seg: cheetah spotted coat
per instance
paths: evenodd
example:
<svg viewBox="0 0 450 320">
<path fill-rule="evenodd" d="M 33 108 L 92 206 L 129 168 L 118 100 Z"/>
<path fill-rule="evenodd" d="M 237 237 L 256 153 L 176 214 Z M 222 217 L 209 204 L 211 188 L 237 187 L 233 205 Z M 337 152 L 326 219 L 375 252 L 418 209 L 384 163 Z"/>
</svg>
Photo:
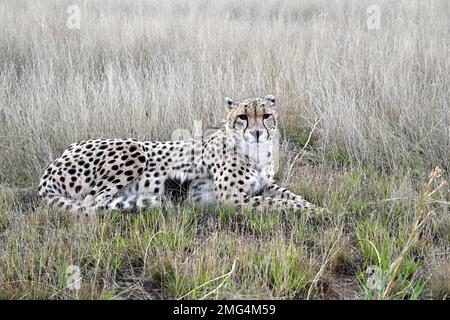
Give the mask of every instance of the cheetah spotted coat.
<svg viewBox="0 0 450 320">
<path fill-rule="evenodd" d="M 224 127 L 201 139 L 186 141 L 140 141 L 133 139 L 101 139 L 84 141 L 70 145 L 46 170 L 40 181 L 39 193 L 49 205 L 65 210 L 90 213 L 115 210 L 138 210 L 158 205 L 171 203 L 171 198 L 168 194 L 168 186 L 174 184 L 186 186 L 186 198 L 193 202 L 215 202 L 230 203 L 239 207 L 246 207 L 258 210 L 274 210 L 315 211 L 315 206 L 297 195 L 284 188 L 274 184 L 274 157 L 277 138 L 277 118 L 274 96 L 268 96 L 264 98 L 253 98 L 236 101 L 227 98 L 226 102 L 230 110 Z"/>
</svg>

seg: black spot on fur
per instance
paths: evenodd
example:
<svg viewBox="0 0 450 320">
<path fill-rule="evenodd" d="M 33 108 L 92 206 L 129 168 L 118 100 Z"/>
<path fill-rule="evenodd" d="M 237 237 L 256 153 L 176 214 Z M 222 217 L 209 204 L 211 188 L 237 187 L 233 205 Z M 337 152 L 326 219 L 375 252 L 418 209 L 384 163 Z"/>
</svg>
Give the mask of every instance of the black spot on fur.
<svg viewBox="0 0 450 320">
<path fill-rule="evenodd" d="M 126 166 L 131 166 L 135 163 L 134 160 L 130 160 L 126 162 L 125 165 Z"/>
<path fill-rule="evenodd" d="M 146 160 L 145 156 L 139 156 L 138 159 L 141 163 L 144 163 Z"/>
</svg>

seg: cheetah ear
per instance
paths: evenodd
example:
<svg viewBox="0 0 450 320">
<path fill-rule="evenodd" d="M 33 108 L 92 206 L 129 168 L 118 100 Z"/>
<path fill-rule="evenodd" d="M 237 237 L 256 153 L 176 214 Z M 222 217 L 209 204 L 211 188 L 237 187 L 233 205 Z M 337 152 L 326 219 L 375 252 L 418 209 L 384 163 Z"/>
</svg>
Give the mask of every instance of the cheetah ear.
<svg viewBox="0 0 450 320">
<path fill-rule="evenodd" d="M 272 107 L 275 107 L 276 99 L 274 95 L 268 95 L 263 98 L 269 101 L 270 101 Z"/>
<path fill-rule="evenodd" d="M 225 102 L 227 106 L 230 109 L 228 110 L 232 110 L 235 106 L 235 101 L 227 97 L 225 98 Z"/>
</svg>

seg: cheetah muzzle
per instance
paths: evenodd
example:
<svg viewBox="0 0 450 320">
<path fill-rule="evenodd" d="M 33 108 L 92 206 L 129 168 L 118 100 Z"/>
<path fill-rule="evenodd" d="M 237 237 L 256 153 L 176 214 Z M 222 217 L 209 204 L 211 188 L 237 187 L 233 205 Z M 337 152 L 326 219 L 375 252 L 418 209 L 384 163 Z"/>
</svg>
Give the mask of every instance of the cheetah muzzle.
<svg viewBox="0 0 450 320">
<path fill-rule="evenodd" d="M 39 193 L 47 202 L 51 206 L 70 211 L 91 213 L 102 211 L 125 210 L 139 210 L 171 202 L 168 196 L 168 187 L 175 181 L 185 189 L 185 194 L 188 201 L 204 203 L 230 203 L 238 207 L 245 207 L 262 211 L 268 210 L 279 211 L 314 211 L 316 207 L 301 197 L 274 183 L 276 149 L 278 141 L 278 129 L 275 96 L 267 96 L 263 98 L 252 98 L 235 101 L 228 98 L 224 99 L 229 110 L 225 126 L 202 138 L 185 141 L 140 141 L 133 139 L 101 139 L 84 141 L 70 145 L 46 170 L 40 181 Z"/>
</svg>

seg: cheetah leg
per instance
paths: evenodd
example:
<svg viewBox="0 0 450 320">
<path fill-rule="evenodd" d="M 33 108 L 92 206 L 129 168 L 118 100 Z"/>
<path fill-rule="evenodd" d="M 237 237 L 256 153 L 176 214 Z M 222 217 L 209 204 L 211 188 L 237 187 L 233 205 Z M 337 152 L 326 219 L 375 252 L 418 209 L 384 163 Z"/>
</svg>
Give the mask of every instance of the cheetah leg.
<svg viewBox="0 0 450 320">
<path fill-rule="evenodd" d="M 115 198 L 119 191 L 128 186 L 134 181 L 140 177 L 146 167 L 147 155 L 142 145 L 135 143 L 131 143 L 128 149 L 115 154 L 115 156 L 106 155 L 103 161 L 106 163 L 101 167 L 96 168 L 100 177 L 92 181 L 89 192 L 84 199 L 84 203 L 97 206 L 105 206 Z M 113 152 L 113 150 L 106 150 L 106 152 Z"/>
<path fill-rule="evenodd" d="M 259 211 L 287 211 L 304 212 L 302 211 L 314 212 L 316 206 L 304 200 L 302 201 L 282 199 L 278 198 L 263 196 L 246 196 L 242 199 L 241 203 L 244 207 L 251 208 L 255 209 Z"/>
<path fill-rule="evenodd" d="M 69 199 L 65 197 L 60 196 L 51 194 L 44 198 L 48 205 L 58 211 L 64 212 L 68 211 L 80 217 L 93 217 L 95 212 L 94 207 L 90 205 L 86 205 L 83 201 L 81 201 L 74 199 Z"/>
<path fill-rule="evenodd" d="M 244 180 L 247 180 L 247 187 L 243 179 L 239 184 L 243 186 L 239 190 L 235 186 L 235 181 L 222 176 L 225 169 L 222 171 L 218 171 L 214 177 L 214 182 L 216 198 L 223 202 L 230 202 L 239 207 L 245 207 L 251 209 L 255 209 L 259 211 L 307 211 L 312 212 L 315 210 L 315 206 L 301 198 L 299 199 L 283 199 L 279 197 L 259 196 L 253 196 L 248 194 L 248 190 L 252 189 L 251 185 L 254 184 L 248 176 L 244 176 Z M 269 189 L 272 190 L 276 190 L 276 186 Z M 293 193 L 290 193 L 292 198 Z"/>
<path fill-rule="evenodd" d="M 144 210 L 155 207 L 161 207 L 168 204 L 160 198 L 162 197 L 160 195 L 150 194 L 134 194 L 134 195 L 114 197 L 107 205 L 105 210 L 112 211 L 128 211 L 139 211 Z"/>
<path fill-rule="evenodd" d="M 187 202 L 191 203 L 213 204 L 216 200 L 214 183 L 208 179 L 197 179 L 192 181 L 189 187 L 187 194 Z"/>
<path fill-rule="evenodd" d="M 292 200 L 301 203 L 309 204 L 306 206 L 315 206 L 304 199 L 300 196 L 283 187 L 276 184 L 272 184 L 270 185 L 264 189 L 264 192 L 267 196 L 272 197 L 277 199 L 288 200 Z"/>
<path fill-rule="evenodd" d="M 103 191 L 98 193 L 93 200 L 93 204 L 94 204 L 97 206 L 103 206 L 110 202 L 117 193 L 120 190 L 114 186 L 110 186 L 109 190 L 107 191 Z"/>
<path fill-rule="evenodd" d="M 246 194 L 241 194 L 239 195 L 235 194 L 231 196 L 223 193 L 216 193 L 217 197 L 224 202 L 230 202 L 237 206 L 249 209 L 253 209 L 264 212 L 267 211 L 287 211 L 302 212 L 307 211 L 311 213 L 315 211 L 315 206 L 312 204 L 304 200 L 302 201 L 283 199 L 273 197 L 263 196 L 250 196 Z"/>
</svg>

